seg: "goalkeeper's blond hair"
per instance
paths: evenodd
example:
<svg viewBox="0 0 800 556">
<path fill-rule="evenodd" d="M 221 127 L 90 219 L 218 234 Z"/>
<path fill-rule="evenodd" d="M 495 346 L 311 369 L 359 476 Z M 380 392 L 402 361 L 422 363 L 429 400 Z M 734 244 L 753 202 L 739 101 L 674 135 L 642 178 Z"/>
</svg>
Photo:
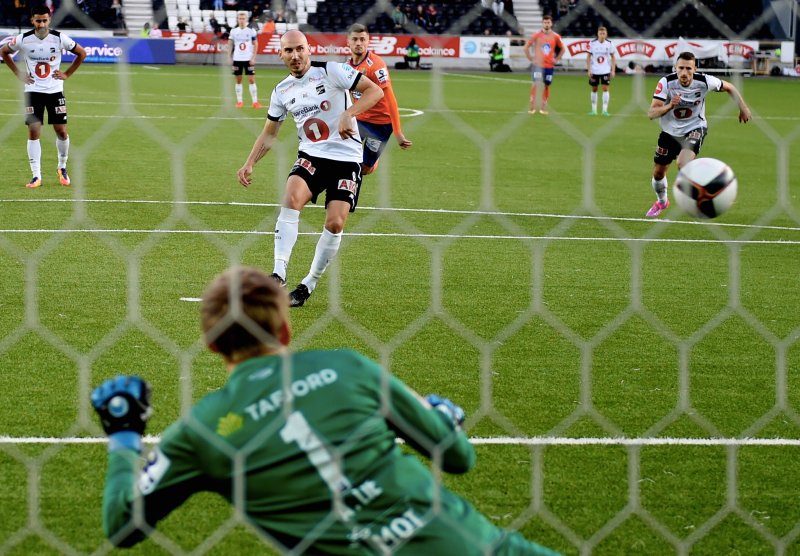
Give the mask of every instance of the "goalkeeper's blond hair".
<svg viewBox="0 0 800 556">
<path fill-rule="evenodd" d="M 288 294 L 276 281 L 259 270 L 251 267 L 234 267 L 217 276 L 208 287 L 203 295 L 201 307 L 201 324 L 205 341 L 211 349 L 223 355 L 228 362 L 236 363 L 261 354 L 273 353 L 288 343 L 290 329 L 288 319 Z"/>
</svg>

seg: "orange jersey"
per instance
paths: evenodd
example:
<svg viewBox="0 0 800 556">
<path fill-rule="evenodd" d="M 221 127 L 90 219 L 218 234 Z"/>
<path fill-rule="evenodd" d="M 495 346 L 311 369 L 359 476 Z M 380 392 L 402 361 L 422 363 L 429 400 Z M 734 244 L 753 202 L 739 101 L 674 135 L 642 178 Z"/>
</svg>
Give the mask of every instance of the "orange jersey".
<svg viewBox="0 0 800 556">
<path fill-rule="evenodd" d="M 532 35 L 527 44 L 533 45 L 533 52 L 534 66 L 541 68 L 553 68 L 555 65 L 556 50 L 563 52 L 565 48 L 560 35 L 554 32 L 545 33 L 541 30 Z"/>
<path fill-rule="evenodd" d="M 357 116 L 358 120 L 376 124 L 392 124 L 395 132 L 399 131 L 399 114 L 397 104 L 391 86 L 390 78 L 387 66 L 383 59 L 372 51 L 368 51 L 364 59 L 358 65 L 352 64 L 352 58 L 348 60 L 348 64 L 378 85 L 384 91 L 384 97 L 371 108 Z M 353 92 L 354 96 L 358 99 L 358 92 Z"/>
</svg>

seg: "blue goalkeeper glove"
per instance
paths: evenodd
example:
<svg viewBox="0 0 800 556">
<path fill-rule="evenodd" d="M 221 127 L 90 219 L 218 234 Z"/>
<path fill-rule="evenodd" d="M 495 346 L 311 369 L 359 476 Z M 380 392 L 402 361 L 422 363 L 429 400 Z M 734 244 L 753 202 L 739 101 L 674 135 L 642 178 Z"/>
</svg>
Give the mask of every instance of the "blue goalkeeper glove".
<svg viewBox="0 0 800 556">
<path fill-rule="evenodd" d="M 151 388 L 148 382 L 136 376 L 118 376 L 104 382 L 91 393 L 91 404 L 98 415 L 104 430 L 109 436 L 109 452 L 124 448 L 128 448 L 141 452 L 141 436 L 144 432 L 146 423 L 152 412 L 150 404 Z"/>
<path fill-rule="evenodd" d="M 457 428 L 461 426 L 465 419 L 465 412 L 461 407 L 455 404 L 451 400 L 432 394 L 430 394 L 424 397 L 432 407 L 447 416 Z"/>
</svg>

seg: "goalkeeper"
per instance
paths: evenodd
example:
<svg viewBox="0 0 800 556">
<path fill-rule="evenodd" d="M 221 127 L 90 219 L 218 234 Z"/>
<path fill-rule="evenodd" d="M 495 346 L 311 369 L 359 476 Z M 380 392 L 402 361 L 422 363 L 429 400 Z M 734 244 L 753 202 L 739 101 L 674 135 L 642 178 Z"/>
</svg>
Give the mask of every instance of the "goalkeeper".
<svg viewBox="0 0 800 556">
<path fill-rule="evenodd" d="M 221 355 L 230 377 L 225 385 L 196 403 L 189 417 L 170 426 L 140 472 L 138 463 L 145 423 L 150 414 L 150 387 L 142 378 L 121 376 L 103 383 L 92 394 L 91 402 L 109 436 L 109 458 L 103 502 L 103 527 L 113 544 L 127 548 L 143 540 L 160 520 L 198 491 L 216 492 L 240 509 L 249 521 L 265 533 L 280 550 L 324 554 L 434 554 L 438 555 L 519 554 L 550 555 L 555 552 L 494 526 L 467 501 L 438 484 L 427 466 L 395 444 L 398 436 L 449 473 L 465 473 L 475 464 L 475 452 L 461 428 L 465 413 L 449 400 L 431 396 L 424 400 L 374 362 L 351 350 L 326 350 L 292 353 L 287 349 L 291 334 L 286 293 L 275 281 L 254 268 L 234 268 L 216 278 L 204 293 L 201 310 L 204 339 L 211 350 Z"/>
</svg>

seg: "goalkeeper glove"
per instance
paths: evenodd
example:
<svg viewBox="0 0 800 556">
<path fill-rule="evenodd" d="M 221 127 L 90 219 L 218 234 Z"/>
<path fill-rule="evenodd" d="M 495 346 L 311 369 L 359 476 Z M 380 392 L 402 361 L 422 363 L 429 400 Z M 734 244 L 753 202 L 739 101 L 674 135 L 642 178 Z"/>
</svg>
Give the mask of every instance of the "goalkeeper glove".
<svg viewBox="0 0 800 556">
<path fill-rule="evenodd" d="M 141 452 L 141 436 L 144 432 L 146 423 L 152 412 L 150 404 L 151 388 L 148 382 L 139 377 L 133 376 L 118 376 L 104 382 L 91 393 L 91 404 L 98 415 L 104 430 L 109 436 L 109 452 L 124 448 L 129 448 Z"/>
<path fill-rule="evenodd" d="M 425 398 L 432 407 L 447 416 L 457 429 L 462 425 L 465 419 L 465 412 L 461 407 L 455 404 L 450 400 L 433 394 L 429 394 Z"/>
</svg>

